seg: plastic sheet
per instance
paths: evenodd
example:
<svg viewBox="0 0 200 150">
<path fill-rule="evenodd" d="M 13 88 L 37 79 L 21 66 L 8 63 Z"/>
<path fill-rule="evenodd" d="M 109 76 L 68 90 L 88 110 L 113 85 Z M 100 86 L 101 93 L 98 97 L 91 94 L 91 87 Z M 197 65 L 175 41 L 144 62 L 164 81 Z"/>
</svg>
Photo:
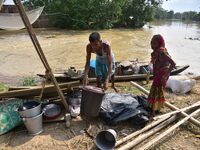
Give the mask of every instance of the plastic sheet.
<svg viewBox="0 0 200 150">
<path fill-rule="evenodd" d="M 106 123 L 114 125 L 120 122 L 127 120 L 131 121 L 133 124 L 138 125 L 144 125 L 148 120 L 149 122 L 149 112 L 147 102 L 147 98 L 143 96 L 136 96 L 129 94 L 123 94 L 111 93 L 107 93 L 104 97 L 101 107 L 100 116 Z"/>
</svg>

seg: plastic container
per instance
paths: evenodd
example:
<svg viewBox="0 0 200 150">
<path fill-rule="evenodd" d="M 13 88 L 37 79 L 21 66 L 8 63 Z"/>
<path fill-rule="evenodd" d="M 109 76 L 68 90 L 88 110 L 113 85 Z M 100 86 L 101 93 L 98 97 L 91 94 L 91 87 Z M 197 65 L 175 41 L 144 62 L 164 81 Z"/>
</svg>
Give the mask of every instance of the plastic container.
<svg viewBox="0 0 200 150">
<path fill-rule="evenodd" d="M 69 113 L 66 113 L 65 116 L 65 124 L 67 128 L 69 128 L 71 123 L 70 124 L 71 116 Z"/>
<path fill-rule="evenodd" d="M 83 87 L 82 91 L 81 108 L 81 114 L 82 116 L 91 117 L 97 117 L 99 114 L 100 109 L 103 98 L 104 94 L 105 95 L 104 91 L 100 88 L 99 88 L 92 86 L 86 86 L 84 87 Z"/>
</svg>

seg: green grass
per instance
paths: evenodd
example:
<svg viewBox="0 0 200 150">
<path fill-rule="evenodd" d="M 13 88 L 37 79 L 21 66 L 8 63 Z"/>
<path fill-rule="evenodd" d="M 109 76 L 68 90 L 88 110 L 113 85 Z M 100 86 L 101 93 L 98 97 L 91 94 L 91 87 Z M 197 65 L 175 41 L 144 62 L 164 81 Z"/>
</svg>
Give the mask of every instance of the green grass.
<svg viewBox="0 0 200 150">
<path fill-rule="evenodd" d="M 37 81 L 38 82 L 36 78 L 32 76 L 26 76 L 28 77 L 24 77 L 22 80 L 22 85 L 25 86 L 31 86 L 36 85 Z"/>
<path fill-rule="evenodd" d="M 0 84 L 0 92 L 5 91 L 7 88 L 5 84 L 1 83 Z"/>
<path fill-rule="evenodd" d="M 130 93 L 136 95 L 143 95 L 145 94 L 133 86 L 129 83 L 127 82 L 128 83 L 124 83 L 122 84 L 118 87 L 121 92 L 126 93 Z M 138 82 L 138 84 L 139 84 L 147 90 L 150 90 L 151 86 L 152 83 L 147 84 L 144 82 Z"/>
</svg>

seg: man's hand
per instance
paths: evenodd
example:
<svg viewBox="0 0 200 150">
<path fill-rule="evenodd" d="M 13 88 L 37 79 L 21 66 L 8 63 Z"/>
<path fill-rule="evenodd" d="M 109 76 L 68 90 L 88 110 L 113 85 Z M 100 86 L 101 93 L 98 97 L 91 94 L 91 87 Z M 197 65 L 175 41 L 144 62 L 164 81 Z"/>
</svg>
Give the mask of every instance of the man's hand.
<svg viewBox="0 0 200 150">
<path fill-rule="evenodd" d="M 83 86 L 86 86 L 88 83 L 88 76 L 87 75 L 83 75 Z"/>
</svg>

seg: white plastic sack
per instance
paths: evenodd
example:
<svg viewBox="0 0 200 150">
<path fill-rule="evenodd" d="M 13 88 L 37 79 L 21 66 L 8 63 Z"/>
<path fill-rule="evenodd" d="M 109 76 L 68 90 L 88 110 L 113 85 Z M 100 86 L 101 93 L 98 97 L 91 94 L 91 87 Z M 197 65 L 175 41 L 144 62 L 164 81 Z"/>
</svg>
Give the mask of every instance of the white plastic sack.
<svg viewBox="0 0 200 150">
<path fill-rule="evenodd" d="M 78 107 L 70 105 L 69 106 L 70 113 L 72 117 L 77 117 L 80 113 L 80 107 L 76 106 Z"/>
<path fill-rule="evenodd" d="M 196 80 L 190 78 L 186 76 L 170 76 L 167 82 L 166 87 L 166 88 L 170 88 L 172 91 L 173 92 L 179 94 L 184 94 L 190 91 L 191 91 L 191 90 L 196 83 Z"/>
</svg>

